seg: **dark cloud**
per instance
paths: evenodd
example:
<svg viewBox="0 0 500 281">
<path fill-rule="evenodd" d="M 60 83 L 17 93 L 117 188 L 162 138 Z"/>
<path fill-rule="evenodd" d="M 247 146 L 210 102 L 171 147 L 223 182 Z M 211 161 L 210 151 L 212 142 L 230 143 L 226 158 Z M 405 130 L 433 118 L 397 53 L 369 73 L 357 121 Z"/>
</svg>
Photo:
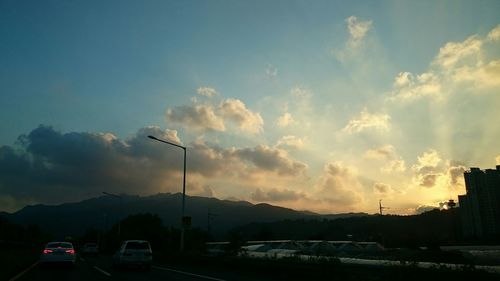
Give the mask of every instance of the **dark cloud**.
<svg viewBox="0 0 500 281">
<path fill-rule="evenodd" d="M 48 126 L 40 126 L 27 134 L 19 137 L 20 149 L 16 151 L 11 147 L 3 146 L 0 150 L 0 182 L 1 194 L 20 199 L 27 199 L 49 203 L 70 200 L 76 200 L 91 196 L 97 196 L 101 191 L 135 193 L 146 193 L 154 191 L 170 191 L 170 185 L 163 182 L 166 177 L 176 178 L 178 174 L 173 162 L 172 151 L 147 140 L 145 135 L 146 131 L 139 131 L 136 135 L 127 142 L 119 140 L 111 134 L 75 133 L 61 133 Z M 169 134 L 155 127 L 150 127 L 147 132 L 162 136 Z"/>
<path fill-rule="evenodd" d="M 379 193 L 381 194 L 385 194 L 391 191 L 391 187 L 389 185 L 382 183 L 375 183 L 373 186 L 374 190 Z"/>
<path fill-rule="evenodd" d="M 0 147 L 0 202 L 8 200 L 11 206 L 14 199 L 20 202 L 32 202 L 55 203 L 97 196 L 103 191 L 119 193 L 140 194 L 148 194 L 160 192 L 178 192 L 182 176 L 183 153 L 181 149 L 149 139 L 148 134 L 176 143 L 181 143 L 175 130 L 165 130 L 152 126 L 139 129 L 136 133 L 127 139 L 121 140 L 109 133 L 93 133 L 79 132 L 61 133 L 48 126 L 41 125 L 26 135 L 20 136 L 17 147 L 5 146 Z M 258 146 L 254 148 L 224 148 L 200 142 L 187 145 L 187 166 L 188 170 L 187 183 L 193 185 L 190 190 L 191 194 L 214 196 L 214 190 L 198 183 L 200 177 L 209 178 L 219 177 L 232 178 L 248 178 L 248 175 L 271 173 L 280 176 L 295 176 L 304 172 L 307 165 L 290 158 L 284 151 L 264 146 Z"/>
<path fill-rule="evenodd" d="M 233 152 L 233 154 L 242 160 L 250 162 L 254 165 L 259 169 L 267 171 L 273 171 L 281 175 L 295 175 L 302 174 L 306 170 L 307 166 L 306 164 L 290 159 L 285 151 L 280 149 L 274 148 L 269 147 L 264 145 L 259 145 L 254 148 L 250 148 L 240 149 Z"/>
<path fill-rule="evenodd" d="M 440 175 L 438 174 L 426 174 L 422 176 L 421 176 L 419 185 L 422 186 L 430 188 L 435 186 L 437 180 Z"/>
<path fill-rule="evenodd" d="M 468 168 L 461 163 L 452 161 L 449 168 L 448 169 L 448 173 L 450 180 L 450 184 L 451 188 L 455 187 L 462 184 L 462 181 L 464 177 L 464 173 L 467 169 Z"/>
</svg>

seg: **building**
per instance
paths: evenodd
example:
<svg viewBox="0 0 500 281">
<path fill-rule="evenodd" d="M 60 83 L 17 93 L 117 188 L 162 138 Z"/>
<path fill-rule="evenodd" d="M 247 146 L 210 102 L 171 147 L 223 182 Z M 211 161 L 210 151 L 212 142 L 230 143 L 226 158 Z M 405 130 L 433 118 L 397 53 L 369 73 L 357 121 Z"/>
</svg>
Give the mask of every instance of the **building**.
<svg viewBox="0 0 500 281">
<path fill-rule="evenodd" d="M 480 170 L 479 168 L 472 168 L 464 173 L 466 188 L 466 195 L 459 195 L 460 214 L 462 226 L 462 232 L 465 237 L 484 238 L 496 238 L 500 237 L 500 165 L 497 165 L 495 169 Z"/>
</svg>

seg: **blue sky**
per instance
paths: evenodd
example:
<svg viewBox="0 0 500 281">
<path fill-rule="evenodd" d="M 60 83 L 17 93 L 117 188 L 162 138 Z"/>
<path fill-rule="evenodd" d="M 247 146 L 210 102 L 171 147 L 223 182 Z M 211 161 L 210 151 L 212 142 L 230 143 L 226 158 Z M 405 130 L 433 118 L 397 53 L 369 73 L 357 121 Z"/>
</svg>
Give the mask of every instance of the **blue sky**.
<svg viewBox="0 0 500 281">
<path fill-rule="evenodd" d="M 54 203 L 91 197 L 99 193 L 92 185 L 118 192 L 145 194 L 176 191 L 175 181 L 180 176 L 177 164 L 131 151 L 143 132 L 154 132 L 183 143 L 197 156 L 190 179 L 191 194 L 248 200 L 322 212 L 359 211 L 375 212 L 380 198 L 391 204 L 395 213 L 410 213 L 442 202 L 465 192 L 459 175 L 469 166 L 492 167 L 498 162 L 500 130 L 492 125 L 499 117 L 500 1 L 122 1 L 0 1 L 0 119 L 0 145 L 33 169 L 38 158 L 45 169 L 34 174 L 52 173 L 62 162 L 53 154 L 33 148 L 39 137 L 58 136 L 64 143 L 71 136 L 90 137 L 97 143 L 87 144 L 108 157 L 127 150 L 123 155 L 134 169 L 146 169 L 144 161 L 166 165 L 167 172 L 155 174 L 159 181 L 133 179 L 134 184 L 150 187 L 119 189 L 123 178 L 102 174 L 89 184 L 63 180 L 67 174 L 41 185 L 34 180 L 19 182 L 5 168 L 0 179 L 0 200 L 8 211 L 33 203 Z M 77 187 L 73 195 L 45 197 L 31 190 L 51 192 Z M 121 149 L 100 147 L 100 139 L 124 145 Z M 7 166 L 9 153 L 3 152 L 0 162 Z M 221 170 L 204 170 L 203 163 Z M 217 161 L 235 166 L 230 168 L 219 166 Z M 23 134 L 25 142 L 16 141 Z"/>
</svg>

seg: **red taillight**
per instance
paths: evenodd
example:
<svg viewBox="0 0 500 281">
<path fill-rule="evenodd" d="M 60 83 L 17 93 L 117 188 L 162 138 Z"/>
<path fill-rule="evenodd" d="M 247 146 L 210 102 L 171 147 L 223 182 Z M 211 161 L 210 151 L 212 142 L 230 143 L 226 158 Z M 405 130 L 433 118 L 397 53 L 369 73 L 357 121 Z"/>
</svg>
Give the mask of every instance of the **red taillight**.
<svg viewBox="0 0 500 281">
<path fill-rule="evenodd" d="M 75 253 L 74 249 L 68 249 L 70 250 L 66 250 L 65 252 L 71 254 L 75 254 Z"/>
<path fill-rule="evenodd" d="M 43 255 L 44 254 L 52 253 L 53 251 L 49 249 L 44 249 L 43 251 Z"/>
</svg>

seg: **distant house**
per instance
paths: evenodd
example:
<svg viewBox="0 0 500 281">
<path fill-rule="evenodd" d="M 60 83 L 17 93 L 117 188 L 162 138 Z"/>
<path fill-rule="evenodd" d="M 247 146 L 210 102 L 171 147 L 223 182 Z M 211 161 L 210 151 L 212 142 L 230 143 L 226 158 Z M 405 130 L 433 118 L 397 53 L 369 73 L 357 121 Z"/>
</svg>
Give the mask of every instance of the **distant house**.
<svg viewBox="0 0 500 281">
<path fill-rule="evenodd" d="M 459 195 L 459 201 L 461 222 L 462 228 L 462 232 L 465 237 L 486 238 L 500 237 L 500 165 L 497 165 L 495 169 L 480 170 L 479 168 L 472 168 L 464 173 L 464 177 L 466 186 L 466 195 Z"/>
</svg>

